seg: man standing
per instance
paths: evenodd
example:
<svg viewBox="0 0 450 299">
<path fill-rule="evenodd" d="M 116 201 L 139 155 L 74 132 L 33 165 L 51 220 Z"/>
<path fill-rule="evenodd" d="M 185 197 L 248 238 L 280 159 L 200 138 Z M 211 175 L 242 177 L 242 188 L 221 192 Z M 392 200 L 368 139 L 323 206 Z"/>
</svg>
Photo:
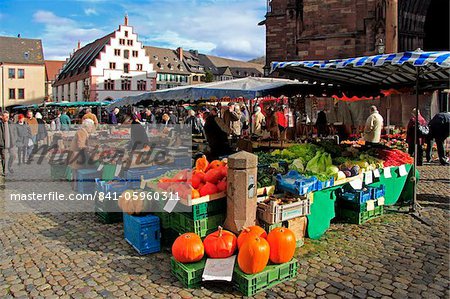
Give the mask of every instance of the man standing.
<svg viewBox="0 0 450 299">
<path fill-rule="evenodd" d="M 234 132 L 235 122 L 240 122 L 240 115 L 237 114 L 235 110 L 235 104 L 231 102 L 229 102 L 228 105 L 228 109 L 223 112 L 223 121 L 228 128 L 232 130 L 232 132 Z M 240 123 L 239 126 L 240 128 Z"/>
<path fill-rule="evenodd" d="M 446 138 L 448 138 L 450 134 L 450 112 L 442 112 L 435 115 L 430 121 L 428 125 L 429 126 L 430 132 L 427 138 L 427 142 L 426 157 L 428 163 L 431 159 L 432 139 L 434 139 L 436 143 L 439 159 L 441 165 L 449 165 L 448 159 L 445 155 L 445 150 L 444 145 Z"/>
<path fill-rule="evenodd" d="M 210 112 L 205 122 L 204 129 L 207 141 L 211 151 L 209 159 L 211 160 L 215 160 L 222 156 L 229 155 L 231 151 L 228 140 L 228 136 L 231 134 L 231 130 L 218 115 L 218 109 L 215 107 L 213 107 Z"/>
<path fill-rule="evenodd" d="M 14 161 L 15 155 L 13 149 L 15 145 L 16 137 L 14 125 L 9 119 L 9 113 L 6 111 L 4 111 L 2 117 L 2 121 L 0 124 L 0 147 L 2 163 L 2 175 L 4 176 L 6 172 L 6 166 L 8 167 L 8 171 L 12 174 L 14 173 L 12 166 Z"/>
<path fill-rule="evenodd" d="M 31 142 L 28 143 L 28 149 L 27 153 L 28 157 L 28 162 L 32 161 L 31 160 L 31 157 L 34 152 L 34 148 L 37 141 L 38 127 L 38 122 L 36 118 L 34 116 L 32 111 L 28 109 L 27 113 L 27 117 L 25 122 L 29 125 L 31 132 Z"/>
<path fill-rule="evenodd" d="M 370 146 L 377 145 L 379 144 L 381 136 L 381 131 L 383 127 L 383 118 L 379 113 L 376 106 L 371 106 L 370 109 L 371 115 L 367 118 L 364 130 L 364 139 L 366 143 L 366 145 Z"/>
<path fill-rule="evenodd" d="M 68 131 L 70 128 L 71 122 L 70 118 L 67 114 L 67 111 L 65 110 L 64 109 L 60 117 L 61 129 L 63 131 Z"/>
<path fill-rule="evenodd" d="M 82 121 L 86 120 L 87 119 L 91 119 L 94 123 L 94 124 L 96 128 L 98 124 L 98 120 L 95 114 L 92 113 L 92 109 L 91 108 L 87 108 L 86 110 L 86 114 L 82 117 Z"/>
<path fill-rule="evenodd" d="M 151 111 L 149 108 L 145 108 L 144 112 L 142 116 L 142 121 L 146 123 L 147 124 L 154 124 L 156 123 L 155 116 Z"/>
</svg>

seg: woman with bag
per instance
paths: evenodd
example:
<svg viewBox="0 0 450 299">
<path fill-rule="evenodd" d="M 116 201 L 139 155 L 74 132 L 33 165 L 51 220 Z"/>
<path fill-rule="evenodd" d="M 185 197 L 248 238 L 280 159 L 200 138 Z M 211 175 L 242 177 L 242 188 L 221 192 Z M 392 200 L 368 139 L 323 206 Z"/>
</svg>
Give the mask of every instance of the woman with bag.
<svg viewBox="0 0 450 299">
<path fill-rule="evenodd" d="M 419 111 L 417 111 L 418 117 L 417 139 L 416 142 L 418 150 L 417 153 L 417 165 L 421 167 L 423 160 L 423 144 L 425 143 L 428 132 L 427 122 L 426 121 Z M 407 126 L 407 134 L 406 141 L 408 145 L 408 152 L 410 156 L 414 156 L 415 149 L 414 138 L 415 140 L 416 109 L 413 109 L 411 117 Z"/>
</svg>

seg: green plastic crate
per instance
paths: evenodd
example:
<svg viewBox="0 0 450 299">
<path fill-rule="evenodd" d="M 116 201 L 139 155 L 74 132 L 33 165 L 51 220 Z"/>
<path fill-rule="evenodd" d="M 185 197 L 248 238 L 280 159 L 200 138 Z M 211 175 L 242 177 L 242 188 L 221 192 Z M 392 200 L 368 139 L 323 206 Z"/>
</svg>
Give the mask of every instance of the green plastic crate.
<svg viewBox="0 0 450 299">
<path fill-rule="evenodd" d="M 52 180 L 65 180 L 67 179 L 66 174 L 67 169 L 67 165 L 52 164 L 50 169 L 51 173 L 51 176 Z"/>
<path fill-rule="evenodd" d="M 219 200 L 215 200 L 208 202 L 202 203 L 195 205 L 191 206 L 192 210 L 192 212 L 188 212 L 182 213 L 185 215 L 194 220 L 200 220 L 208 217 L 209 216 L 217 214 L 222 212 L 227 209 L 226 208 L 226 199 L 217 199 Z"/>
<path fill-rule="evenodd" d="M 362 224 L 371 219 L 375 218 L 384 214 L 384 206 L 377 206 L 374 210 L 370 211 L 361 212 L 345 209 L 340 209 L 338 210 L 338 214 L 340 219 L 345 221 L 346 222 L 354 224 Z"/>
<path fill-rule="evenodd" d="M 201 237 L 204 237 L 210 233 L 214 232 L 218 227 L 222 225 L 225 220 L 225 214 L 219 214 L 215 215 L 199 220 L 194 220 L 181 213 L 171 213 L 170 220 L 171 224 L 171 228 L 180 233 L 184 233 L 191 232 L 195 233 Z"/>
<path fill-rule="evenodd" d="M 296 276 L 298 268 L 298 262 L 294 257 L 290 262 L 282 264 L 276 265 L 268 265 L 262 272 L 255 274 L 250 275 L 244 273 L 240 270 L 238 266 L 235 266 L 233 276 L 233 283 L 236 288 L 245 296 L 252 296 L 259 292 L 273 287 L 278 284 L 282 282 L 290 279 Z"/>
<path fill-rule="evenodd" d="M 360 212 L 366 212 L 367 210 L 367 202 L 363 203 L 362 204 L 346 200 L 341 200 L 337 201 L 337 208 L 340 209 L 345 209 Z M 377 207 L 378 205 L 378 200 L 374 200 L 374 207 Z"/>
<path fill-rule="evenodd" d="M 269 224 L 261 220 L 258 220 L 259 226 L 260 226 L 268 233 L 275 228 L 280 227 L 287 227 L 288 222 L 287 221 L 271 224 Z"/>
<path fill-rule="evenodd" d="M 171 217 L 171 213 L 165 212 L 155 212 L 154 215 L 159 217 L 160 218 L 160 222 L 161 228 L 167 229 L 170 228 L 171 224 L 171 220 L 170 222 Z"/>
<path fill-rule="evenodd" d="M 106 224 L 108 224 L 119 223 L 123 221 L 123 213 L 111 212 L 104 212 L 96 211 L 95 213 L 98 220 L 103 223 Z"/>
<path fill-rule="evenodd" d="M 194 263 L 184 264 L 177 261 L 171 256 L 171 271 L 173 275 L 177 277 L 180 282 L 187 288 L 195 288 L 200 286 L 202 280 L 202 276 L 206 261 L 206 258 L 205 258 L 198 262 Z"/>
<path fill-rule="evenodd" d="M 169 247 L 171 248 L 175 240 L 180 234 L 174 230 L 170 228 L 165 228 L 161 229 L 161 244 L 164 246 Z"/>
</svg>

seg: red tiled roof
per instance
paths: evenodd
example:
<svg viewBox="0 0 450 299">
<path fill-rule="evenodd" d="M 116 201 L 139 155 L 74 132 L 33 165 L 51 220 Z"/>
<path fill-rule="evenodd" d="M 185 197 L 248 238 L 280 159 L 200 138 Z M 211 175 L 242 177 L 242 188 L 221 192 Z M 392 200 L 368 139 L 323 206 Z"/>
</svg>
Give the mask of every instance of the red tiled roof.
<svg viewBox="0 0 450 299">
<path fill-rule="evenodd" d="M 56 80 L 56 76 L 58 75 L 60 70 L 62 69 L 65 62 L 66 61 L 47 60 L 45 60 L 46 80 L 47 81 L 52 81 Z"/>
</svg>

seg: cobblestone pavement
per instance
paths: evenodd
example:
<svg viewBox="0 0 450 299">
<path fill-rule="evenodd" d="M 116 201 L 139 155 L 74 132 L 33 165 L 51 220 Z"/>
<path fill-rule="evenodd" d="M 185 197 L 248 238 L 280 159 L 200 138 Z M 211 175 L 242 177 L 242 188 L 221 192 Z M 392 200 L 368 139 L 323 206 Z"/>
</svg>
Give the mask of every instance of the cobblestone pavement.
<svg viewBox="0 0 450 299">
<path fill-rule="evenodd" d="M 223 283 L 208 285 L 204 288 L 195 290 L 184 289 L 170 273 L 169 255 L 167 251 L 147 256 L 139 256 L 123 239 L 122 224 L 104 225 L 97 222 L 92 213 L 6 213 L 2 207 L 0 214 L 0 298 L 20 297 L 71 298 L 123 297 L 136 298 L 183 298 L 200 297 L 207 298 L 240 297 L 240 293 Z M 428 226 L 408 215 L 400 213 L 387 215 L 360 226 L 345 224 L 334 224 L 321 240 L 307 240 L 298 253 L 300 264 L 299 274 L 296 278 L 257 295 L 256 298 L 370 298 L 449 298 L 449 177 L 450 167 L 425 166 L 420 168 L 422 179 L 419 186 L 419 200 L 424 208 L 423 215 L 431 221 L 432 225 Z"/>
</svg>

